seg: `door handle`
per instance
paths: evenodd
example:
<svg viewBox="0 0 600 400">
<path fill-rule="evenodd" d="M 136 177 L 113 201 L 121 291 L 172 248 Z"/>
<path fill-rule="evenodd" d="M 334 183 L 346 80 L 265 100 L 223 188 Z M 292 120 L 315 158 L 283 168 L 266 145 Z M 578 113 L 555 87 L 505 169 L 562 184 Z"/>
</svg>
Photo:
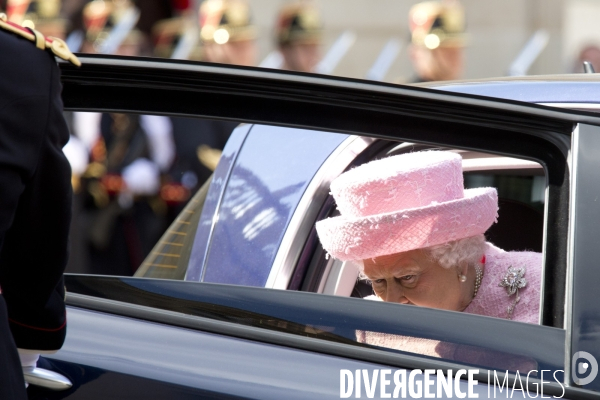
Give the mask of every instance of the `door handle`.
<svg viewBox="0 0 600 400">
<path fill-rule="evenodd" d="M 66 390 L 72 387 L 72 384 L 70 380 L 64 376 L 55 372 L 41 368 L 33 367 L 23 368 L 24 380 L 29 384 L 55 391 L 61 391 Z"/>
</svg>

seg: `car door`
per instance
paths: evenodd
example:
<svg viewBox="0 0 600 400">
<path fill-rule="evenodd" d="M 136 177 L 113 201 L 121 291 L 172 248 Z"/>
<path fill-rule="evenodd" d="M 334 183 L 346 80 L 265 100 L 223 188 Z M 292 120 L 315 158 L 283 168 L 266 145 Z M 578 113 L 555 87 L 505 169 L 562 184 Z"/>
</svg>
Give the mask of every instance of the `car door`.
<svg viewBox="0 0 600 400">
<path fill-rule="evenodd" d="M 595 237 L 591 222 L 578 229 L 578 201 L 586 201 L 586 221 L 595 221 L 591 195 L 596 187 L 593 179 L 582 170 L 574 171 L 572 166 L 592 163 L 590 157 L 579 159 L 581 138 L 593 149 L 596 118 L 587 114 L 559 111 L 507 101 L 492 100 L 469 96 L 437 93 L 427 90 L 349 80 L 180 62 L 164 62 L 88 57 L 80 71 L 64 64 L 63 71 L 65 107 L 77 110 L 116 110 L 130 112 L 185 115 L 227 119 L 273 126 L 284 126 L 480 151 L 536 161 L 544 167 L 547 179 L 544 238 L 544 276 L 541 319 L 542 327 L 436 310 L 414 309 L 392 304 L 366 304 L 362 300 L 305 294 L 303 301 L 319 298 L 313 311 L 318 316 L 328 302 L 350 309 L 348 316 L 364 306 L 362 323 L 341 328 L 352 342 L 350 332 L 365 330 L 370 321 L 390 315 L 389 325 L 377 329 L 382 332 L 439 340 L 512 354 L 523 354 L 555 372 L 564 371 L 559 380 L 547 385 L 548 392 L 560 396 L 564 386 L 568 397 L 594 395 L 599 383 L 593 382 L 577 387 L 572 375 L 571 356 L 582 348 L 594 357 L 600 356 L 597 340 L 588 335 L 597 327 L 591 314 L 597 306 L 581 293 L 575 294 L 574 288 L 598 280 L 594 269 L 581 265 L 591 254 L 592 245 L 589 241 L 574 241 L 574 234 Z M 346 360 L 359 360 L 411 369 L 427 366 L 446 368 L 446 360 L 434 360 L 419 354 L 397 354 L 389 349 L 369 349 L 366 356 L 348 342 L 329 347 L 318 337 L 318 345 L 303 347 L 294 343 L 284 328 L 282 342 L 273 343 L 261 337 L 259 341 L 321 354 L 334 354 Z M 320 257 L 312 227 L 317 218 L 330 210 L 326 197 L 318 208 L 291 215 L 300 225 L 293 231 L 285 230 L 272 267 L 294 271 L 306 255 Z M 514 379 L 509 370 L 487 365 L 481 369 L 480 382 L 485 382 L 486 369 Z M 298 302 L 294 292 L 280 292 L 284 305 L 283 310 Z M 174 332 L 182 328 L 165 317 L 152 318 Z M 127 302 L 145 306 L 143 292 L 128 298 Z M 114 309 L 99 309 L 74 300 L 73 305 L 110 314 Z M 230 330 L 221 327 L 208 331 L 234 336 Z M 319 326 L 326 332 L 339 328 L 331 323 Z M 244 303 L 250 294 L 237 292 L 239 303 Z M 444 320 L 442 332 L 432 327 L 440 320 Z M 544 350 L 533 345 L 532 338 L 545 344 Z M 189 282 L 201 290 L 211 285 Z M 526 384 L 531 388 L 541 382 L 534 379 Z M 335 316 L 329 314 L 320 320 L 333 321 Z M 472 324 L 468 334 L 463 329 L 466 323 Z M 57 354 L 56 359 L 65 358 L 64 351 Z M 589 195 L 579 198 L 578 189 Z M 584 188 L 573 184 L 586 181 Z M 501 339 L 490 332 L 502 332 Z M 107 300 L 116 301 L 118 292 Z M 257 335 L 243 338 L 255 341 Z M 527 343 L 524 348 L 513 343 Z M 160 309 L 162 302 L 151 306 Z M 342 170 L 352 164 L 353 157 Z"/>
</svg>

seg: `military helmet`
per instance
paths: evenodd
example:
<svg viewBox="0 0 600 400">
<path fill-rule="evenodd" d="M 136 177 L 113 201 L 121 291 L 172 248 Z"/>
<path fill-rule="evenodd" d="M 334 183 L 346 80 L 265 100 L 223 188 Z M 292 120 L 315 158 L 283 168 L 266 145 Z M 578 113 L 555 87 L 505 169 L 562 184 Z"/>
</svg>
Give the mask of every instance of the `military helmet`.
<svg viewBox="0 0 600 400">
<path fill-rule="evenodd" d="M 458 1 L 453 0 L 449 1 L 427 1 L 416 4 L 409 10 L 409 25 L 411 33 L 411 40 L 414 45 L 423 46 L 430 49 L 434 49 L 438 47 L 461 47 L 466 44 L 465 21 L 465 17 L 463 8 Z"/>
<path fill-rule="evenodd" d="M 249 4 L 243 0 L 206 0 L 201 4 L 199 15 L 200 37 L 205 42 L 213 42 L 219 44 L 224 44 L 230 41 L 237 41 L 248 40 L 256 38 L 256 29 L 251 22 Z"/>
<path fill-rule="evenodd" d="M 113 10 L 113 4 L 111 1 L 99 0 L 92 0 L 91 2 L 87 3 L 83 9 L 83 22 L 85 27 L 88 40 L 94 42 L 105 28 Z"/>
<path fill-rule="evenodd" d="M 61 0 L 7 0 L 7 14 L 9 20 L 25 27 L 37 30 L 48 36 L 52 36 L 64 38 L 68 25 L 68 19 L 61 17 Z"/>
<path fill-rule="evenodd" d="M 317 43 L 321 41 L 322 33 L 322 25 L 319 13 L 315 6 L 305 3 L 298 3 L 288 5 L 283 7 L 279 14 L 276 27 L 277 31 L 277 39 L 279 44 L 283 45 L 291 43 Z"/>
</svg>

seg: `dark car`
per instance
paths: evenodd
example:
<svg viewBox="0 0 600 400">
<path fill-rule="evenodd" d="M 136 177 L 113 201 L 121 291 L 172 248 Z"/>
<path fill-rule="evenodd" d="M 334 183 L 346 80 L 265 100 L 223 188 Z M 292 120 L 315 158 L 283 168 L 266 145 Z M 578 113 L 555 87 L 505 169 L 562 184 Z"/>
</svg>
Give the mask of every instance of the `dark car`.
<svg viewBox="0 0 600 400">
<path fill-rule="evenodd" d="M 76 111 L 111 111 L 230 120 L 242 123 L 232 135 L 211 181 L 198 191 L 133 278 L 73 275 L 66 277 L 69 330 L 64 348 L 38 365 L 69 378 L 72 387 L 50 392 L 51 378 L 29 388 L 31 398 L 333 398 L 366 396 L 403 395 L 393 377 L 419 370 L 442 370 L 445 375 L 413 378 L 425 385 L 469 369 L 478 383 L 474 388 L 466 373 L 456 381 L 455 396 L 473 391 L 481 397 L 491 396 L 538 395 L 574 398 L 598 398 L 600 379 L 593 379 L 594 359 L 600 358 L 600 304 L 594 291 L 600 286 L 600 274 L 594 262 L 600 229 L 600 174 L 600 118 L 578 106 L 562 109 L 487 96 L 486 89 L 468 94 L 323 76 L 188 62 L 85 56 L 81 70 L 62 63 L 65 108 Z M 327 257 L 316 236 L 315 222 L 337 212 L 328 187 L 332 179 L 347 169 L 376 158 L 429 147 L 457 150 L 463 156 L 466 186 L 495 185 L 508 211 L 492 234 L 506 249 L 543 251 L 544 267 L 539 326 L 461 313 L 362 300 L 371 291 L 350 267 Z M 474 349 L 489 356 L 485 366 L 457 357 L 440 358 L 361 343 L 356 338 L 360 330 L 445 342 Z M 548 81 L 548 87 L 560 82 L 561 90 L 544 93 L 545 84 L 524 87 L 513 81 L 495 83 L 520 99 L 544 103 L 570 103 L 569 92 L 598 85 L 597 78 L 586 77 L 585 85 L 567 79 Z M 600 103 L 600 96 L 589 95 L 586 104 Z M 388 372 L 389 386 L 374 374 Z M 420 397 L 410 389 L 406 396 Z"/>
</svg>

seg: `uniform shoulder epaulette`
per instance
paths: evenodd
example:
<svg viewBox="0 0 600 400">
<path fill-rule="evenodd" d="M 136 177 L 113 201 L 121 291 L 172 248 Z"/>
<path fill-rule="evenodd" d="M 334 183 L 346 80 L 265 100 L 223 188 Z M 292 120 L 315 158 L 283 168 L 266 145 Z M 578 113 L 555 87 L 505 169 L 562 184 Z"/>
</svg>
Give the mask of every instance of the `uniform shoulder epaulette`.
<svg viewBox="0 0 600 400">
<path fill-rule="evenodd" d="M 36 47 L 43 50 L 50 49 L 54 55 L 64 60 L 68 61 L 77 66 L 81 66 L 81 63 L 77 57 L 72 53 L 65 42 L 61 39 L 53 37 L 46 37 L 38 31 L 23 27 L 7 20 L 6 14 L 0 13 L 0 29 L 8 31 L 25 38 L 35 43 Z"/>
</svg>

